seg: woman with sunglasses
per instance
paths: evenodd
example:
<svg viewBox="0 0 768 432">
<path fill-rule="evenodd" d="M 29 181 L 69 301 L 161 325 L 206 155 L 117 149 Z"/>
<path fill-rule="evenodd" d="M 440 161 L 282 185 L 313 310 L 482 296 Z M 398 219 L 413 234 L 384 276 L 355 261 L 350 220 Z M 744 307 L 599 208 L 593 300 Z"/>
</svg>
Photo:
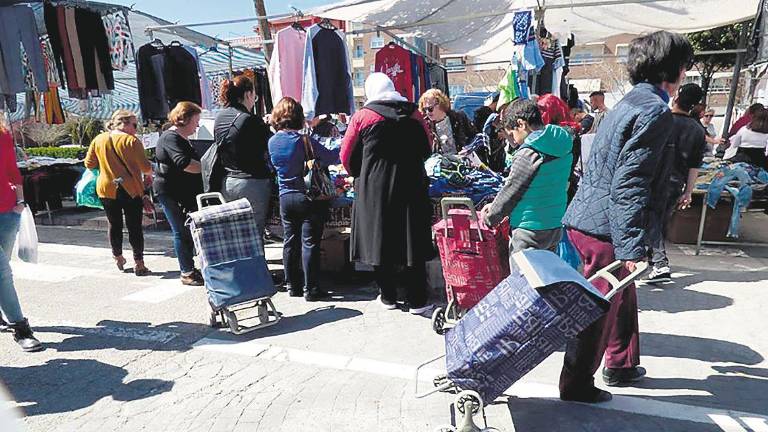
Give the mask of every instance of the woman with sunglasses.
<svg viewBox="0 0 768 432">
<path fill-rule="evenodd" d="M 135 264 L 133 273 L 137 276 L 149 275 L 150 271 L 145 265 L 143 257 L 144 243 L 142 221 L 144 186 L 151 183 L 152 166 L 146 157 L 142 143 L 136 136 L 138 125 L 137 115 L 127 110 L 117 110 L 113 114 L 108 126 L 108 131 L 97 136 L 91 143 L 85 159 L 85 167 L 91 169 L 99 169 L 96 191 L 103 204 L 109 224 L 109 239 L 115 264 L 120 271 L 124 270 L 126 260 L 123 256 L 123 218 L 124 216 Z"/>
<path fill-rule="evenodd" d="M 723 138 L 719 137 L 712 121 L 715 113 L 714 109 L 710 108 L 705 110 L 700 120 L 701 124 L 705 128 L 706 134 L 705 138 L 707 144 L 705 156 L 712 156 L 717 148 L 725 142 Z"/>
<path fill-rule="evenodd" d="M 476 133 L 475 129 L 468 117 L 463 112 L 451 110 L 449 97 L 439 89 L 429 89 L 419 98 L 419 109 L 423 114 L 431 129 L 432 153 L 457 154 L 473 138 Z"/>
</svg>

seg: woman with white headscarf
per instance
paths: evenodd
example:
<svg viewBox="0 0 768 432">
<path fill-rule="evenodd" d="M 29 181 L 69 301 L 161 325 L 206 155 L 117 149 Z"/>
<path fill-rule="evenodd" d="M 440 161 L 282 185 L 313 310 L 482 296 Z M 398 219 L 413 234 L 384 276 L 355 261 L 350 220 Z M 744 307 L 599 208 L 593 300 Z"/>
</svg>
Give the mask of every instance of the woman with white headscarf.
<svg viewBox="0 0 768 432">
<path fill-rule="evenodd" d="M 432 313 L 428 301 L 425 262 L 435 256 L 431 240 L 431 206 L 428 195 L 429 184 L 424 167 L 424 161 L 430 155 L 429 130 L 416 106 L 396 91 L 391 80 L 384 73 L 372 73 L 365 82 L 367 102 L 363 108 L 352 116 L 341 149 L 341 160 L 347 170 L 355 179 L 355 196 L 351 242 L 352 260 L 374 266 L 376 281 L 380 289 L 380 300 L 386 309 L 397 309 L 397 283 L 406 287 L 408 308 L 412 314 L 425 315 Z"/>
</svg>

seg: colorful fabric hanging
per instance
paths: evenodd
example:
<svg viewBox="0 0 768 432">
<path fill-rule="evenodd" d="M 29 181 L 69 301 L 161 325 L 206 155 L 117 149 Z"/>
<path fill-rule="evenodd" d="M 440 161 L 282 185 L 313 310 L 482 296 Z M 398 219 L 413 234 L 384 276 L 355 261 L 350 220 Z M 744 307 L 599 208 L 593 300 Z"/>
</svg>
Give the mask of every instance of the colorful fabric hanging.
<svg viewBox="0 0 768 432">
<path fill-rule="evenodd" d="M 65 121 L 65 117 L 59 97 L 59 89 L 54 87 L 55 88 L 50 88 L 48 92 L 43 93 L 43 100 L 45 111 L 45 120 L 47 124 L 63 124 Z"/>
<path fill-rule="evenodd" d="M 121 71 L 125 69 L 130 61 L 135 58 L 135 47 L 132 39 L 132 35 L 125 12 L 121 11 L 103 16 L 102 19 L 106 32 L 112 69 Z"/>
</svg>

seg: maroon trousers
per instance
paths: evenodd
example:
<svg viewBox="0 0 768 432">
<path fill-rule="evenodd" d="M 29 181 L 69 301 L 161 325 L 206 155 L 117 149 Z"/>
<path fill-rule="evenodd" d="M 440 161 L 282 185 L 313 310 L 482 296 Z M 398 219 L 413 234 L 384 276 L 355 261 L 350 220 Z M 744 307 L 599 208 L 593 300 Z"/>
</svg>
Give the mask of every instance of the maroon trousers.
<svg viewBox="0 0 768 432">
<path fill-rule="evenodd" d="M 560 393 L 569 395 L 589 393 L 594 386 L 594 375 L 600 365 L 602 357 L 605 353 L 605 366 L 609 368 L 630 368 L 639 365 L 639 339 L 638 316 L 636 287 L 632 284 L 613 297 L 610 308 L 606 315 L 588 327 L 567 344 L 563 367 L 559 384 Z M 613 244 L 592 237 L 582 232 L 569 229 L 568 236 L 579 254 L 584 266 L 583 270 L 584 276 L 588 278 L 601 269 L 615 261 Z M 610 292 L 610 285 L 601 279 L 593 284 L 603 294 Z M 617 275 L 620 279 L 630 274 L 623 266 Z"/>
</svg>

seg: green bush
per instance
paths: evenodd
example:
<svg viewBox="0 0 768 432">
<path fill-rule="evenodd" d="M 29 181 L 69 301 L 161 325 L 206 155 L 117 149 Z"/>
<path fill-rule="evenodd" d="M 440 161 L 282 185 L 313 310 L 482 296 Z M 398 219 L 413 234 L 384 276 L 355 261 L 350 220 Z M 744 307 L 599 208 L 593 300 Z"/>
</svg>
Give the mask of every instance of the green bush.
<svg viewBox="0 0 768 432">
<path fill-rule="evenodd" d="M 56 158 L 60 158 L 83 159 L 88 149 L 84 147 L 71 148 L 65 147 L 32 147 L 24 149 L 29 156 L 39 156 Z"/>
</svg>

